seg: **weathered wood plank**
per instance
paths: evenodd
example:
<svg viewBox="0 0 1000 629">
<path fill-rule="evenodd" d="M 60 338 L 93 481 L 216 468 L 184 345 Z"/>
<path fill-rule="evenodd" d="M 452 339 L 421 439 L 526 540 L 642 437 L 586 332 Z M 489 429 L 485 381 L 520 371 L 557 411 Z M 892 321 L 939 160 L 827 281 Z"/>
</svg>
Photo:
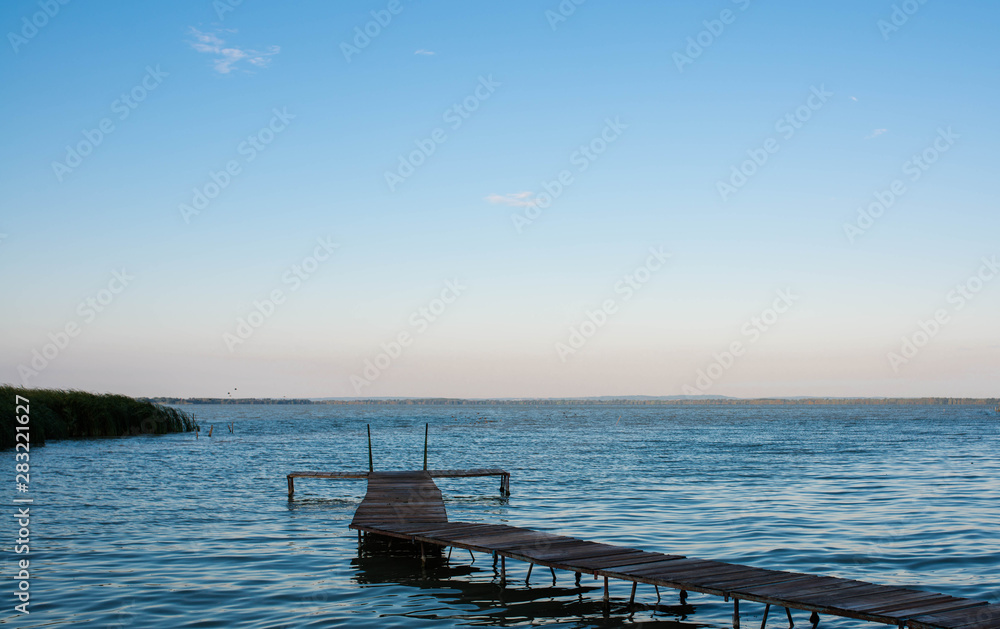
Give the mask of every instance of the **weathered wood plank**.
<svg viewBox="0 0 1000 629">
<path fill-rule="evenodd" d="M 636 552 L 625 552 L 619 555 L 614 555 L 595 558 L 589 558 L 577 561 L 579 566 L 589 569 L 614 568 L 619 566 L 632 565 L 637 565 L 673 559 L 682 558 L 681 556 L 673 556 L 656 553 L 650 553 L 643 551 Z"/>
<path fill-rule="evenodd" d="M 842 584 L 847 580 L 834 577 L 816 576 L 811 575 L 803 581 L 799 581 L 751 587 L 744 590 L 746 593 L 761 596 L 779 597 L 786 594 L 793 594 L 798 591 L 801 592 L 810 591 L 815 588 L 821 588 L 827 586 Z"/>
<path fill-rule="evenodd" d="M 669 555 L 668 555 L 663 558 L 663 563 L 670 562 L 671 566 L 676 570 L 680 570 L 685 566 L 699 566 L 711 563 L 702 559 L 695 559 L 691 557 L 685 557 L 681 559 L 668 559 Z M 622 566 L 616 569 L 620 572 L 628 572 L 634 569 L 637 570 L 641 570 L 645 568 L 650 568 L 653 566 L 646 566 L 639 565 L 635 566 Z"/>
<path fill-rule="evenodd" d="M 725 588 L 734 593 L 739 592 L 743 588 L 784 583 L 803 578 L 809 576 L 798 573 L 759 569 L 756 573 L 745 576 L 725 576 L 705 582 L 706 584 Z"/>
<path fill-rule="evenodd" d="M 915 600 L 933 598 L 941 601 L 941 595 L 925 592 L 888 588 L 884 590 L 875 589 L 865 592 L 858 592 L 856 596 L 849 596 L 812 599 L 808 601 L 820 604 L 835 605 L 842 608 L 848 608 L 856 611 L 875 612 L 892 605 L 906 604 Z M 854 592 L 847 592 L 848 596 Z"/>
<path fill-rule="evenodd" d="M 1000 629 L 1000 604 L 991 604 L 993 605 L 978 606 L 962 610 L 929 614 L 923 614 L 908 620 L 907 625 L 910 629 Z"/>
<path fill-rule="evenodd" d="M 909 604 L 902 606 L 894 606 L 888 609 L 881 609 L 871 610 L 871 613 L 886 613 L 898 618 L 905 618 L 938 612 L 946 612 L 987 605 L 986 601 L 979 601 L 967 599 L 955 599 L 946 601 L 936 600 L 913 601 Z"/>
</svg>

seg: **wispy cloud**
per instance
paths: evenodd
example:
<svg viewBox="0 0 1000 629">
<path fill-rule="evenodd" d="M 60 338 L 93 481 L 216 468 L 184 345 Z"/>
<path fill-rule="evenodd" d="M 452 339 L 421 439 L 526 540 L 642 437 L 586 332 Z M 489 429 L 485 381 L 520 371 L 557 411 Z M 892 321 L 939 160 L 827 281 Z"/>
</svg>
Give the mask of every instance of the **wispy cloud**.
<svg viewBox="0 0 1000 629">
<path fill-rule="evenodd" d="M 213 66 L 217 72 L 227 74 L 238 68 L 238 64 L 244 61 L 259 68 L 267 67 L 271 61 L 271 57 L 280 52 L 280 47 L 275 45 L 270 46 L 264 51 L 258 51 L 250 49 L 244 49 L 233 46 L 227 46 L 224 39 L 220 38 L 219 33 L 236 33 L 234 29 L 230 30 L 211 32 L 203 32 L 190 26 L 190 34 L 194 37 L 194 41 L 189 42 L 193 49 L 199 52 L 214 55 Z"/>
<path fill-rule="evenodd" d="M 519 207 L 532 207 L 536 205 L 536 201 L 534 198 L 534 193 L 529 191 L 523 191 L 525 192 L 509 193 L 503 195 L 497 194 L 491 194 L 485 197 L 485 200 L 491 203 Z"/>
<path fill-rule="evenodd" d="M 854 96 L 850 96 L 850 97 L 853 101 L 858 102 L 858 99 Z"/>
<path fill-rule="evenodd" d="M 870 135 L 866 136 L 865 139 L 871 139 L 879 136 L 887 132 L 887 129 L 883 128 L 879 128 L 872 131 Z"/>
<path fill-rule="evenodd" d="M 432 55 L 436 54 L 435 52 L 426 50 L 424 49 L 419 49 L 414 52 L 415 55 Z"/>
</svg>

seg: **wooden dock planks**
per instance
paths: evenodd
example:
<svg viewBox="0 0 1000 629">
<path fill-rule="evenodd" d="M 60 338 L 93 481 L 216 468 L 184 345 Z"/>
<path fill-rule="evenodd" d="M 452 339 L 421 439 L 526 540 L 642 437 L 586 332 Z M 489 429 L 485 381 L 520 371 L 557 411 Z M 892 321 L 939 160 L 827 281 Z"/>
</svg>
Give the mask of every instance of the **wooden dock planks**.
<svg viewBox="0 0 1000 629">
<path fill-rule="evenodd" d="M 504 480 L 510 475 L 502 470 L 487 469 L 458 471 L 438 470 L 411 472 L 331 473 L 323 478 L 368 478 L 368 490 L 349 527 L 368 533 L 481 552 L 580 573 L 752 601 L 789 608 L 895 625 L 909 629 L 1000 629 L 1000 605 L 936 593 L 826 576 L 771 570 L 737 564 L 656 553 L 500 524 L 449 522 L 439 488 L 433 483 L 433 477 L 450 477 L 500 475 Z M 304 476 L 327 473 L 296 473 Z"/>
<path fill-rule="evenodd" d="M 929 613 L 909 620 L 907 624 L 910 629 L 1000 629 L 1000 604 L 987 605 L 947 612 Z"/>
<path fill-rule="evenodd" d="M 447 523 L 447 515 L 440 492 L 428 472 L 419 472 L 372 472 L 367 475 L 368 485 L 366 496 L 356 511 L 352 525 L 379 524 Z"/>
</svg>

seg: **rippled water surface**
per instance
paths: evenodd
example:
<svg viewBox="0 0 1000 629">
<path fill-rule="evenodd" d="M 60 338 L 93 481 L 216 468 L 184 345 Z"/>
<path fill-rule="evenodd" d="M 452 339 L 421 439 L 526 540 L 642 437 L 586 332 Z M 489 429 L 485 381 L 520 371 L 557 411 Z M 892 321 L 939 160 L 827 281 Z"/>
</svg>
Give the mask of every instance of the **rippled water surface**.
<svg viewBox="0 0 1000 629">
<path fill-rule="evenodd" d="M 547 625 L 556 627 L 667 626 L 730 626 L 731 606 L 712 596 L 691 595 L 694 610 L 682 618 L 675 607 L 656 608 L 653 587 L 640 585 L 636 599 L 644 605 L 630 620 L 624 608 L 631 585 L 612 581 L 612 612 L 603 617 L 600 582 L 586 578 L 577 589 L 571 573 L 558 572 L 555 587 L 546 568 L 534 570 L 529 588 L 523 583 L 527 565 L 510 561 L 508 588 L 500 591 L 489 557 L 456 550 L 449 561 L 421 567 L 419 558 L 358 558 L 356 533 L 346 528 L 365 491 L 364 480 L 299 479 L 294 500 L 288 500 L 285 475 L 292 470 L 366 470 L 366 423 L 372 426 L 376 469 L 422 468 L 423 426 L 429 421 L 431 468 L 503 467 L 512 473 L 510 499 L 500 499 L 497 479 L 438 479 L 451 519 L 507 523 L 656 551 L 916 587 L 997 602 L 1000 596 L 1000 415 L 981 407 L 767 406 L 724 407 L 500 406 L 191 406 L 203 426 L 214 424 L 214 438 L 189 434 L 55 443 L 32 451 L 31 615 L 13 615 L 12 546 L 5 548 L 6 604 L 0 622 L 19 627 L 429 627 Z M 744 604 L 744 624 L 760 622 L 762 605 Z M 824 617 L 822 627 L 860 626 L 860 621 Z M 664 591 L 664 606 L 675 603 L 676 593 Z M 772 618 L 770 626 L 787 627 L 783 618 Z M 17 532 L 8 516 L 8 538 Z"/>
</svg>

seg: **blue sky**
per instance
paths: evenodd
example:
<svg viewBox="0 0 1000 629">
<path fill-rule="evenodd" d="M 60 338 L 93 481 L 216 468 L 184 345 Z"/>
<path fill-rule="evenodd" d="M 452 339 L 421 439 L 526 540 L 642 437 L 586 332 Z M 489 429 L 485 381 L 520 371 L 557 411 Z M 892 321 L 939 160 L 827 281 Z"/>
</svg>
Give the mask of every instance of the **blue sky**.
<svg viewBox="0 0 1000 629">
<path fill-rule="evenodd" d="M 0 13 L 7 48 L 0 52 L 5 140 L 0 147 L 0 273 L 7 297 L 0 313 L 0 381 L 145 395 L 249 396 L 531 396 L 719 394 L 723 395 L 996 396 L 1000 372 L 1000 287 L 990 262 L 998 253 L 995 178 L 998 43 L 992 29 L 1000 7 L 984 2 L 838 2 L 576 3 L 244 2 L 221 13 L 222 2 L 58 4 L 5 2 Z M 898 195 L 869 222 L 857 216 L 895 185 Z M 192 213 L 197 192 L 214 198 Z M 68 148 L 87 152 L 72 169 Z M 650 262 L 651 246 L 670 256 Z M 774 306 L 780 290 L 795 298 Z"/>
</svg>

